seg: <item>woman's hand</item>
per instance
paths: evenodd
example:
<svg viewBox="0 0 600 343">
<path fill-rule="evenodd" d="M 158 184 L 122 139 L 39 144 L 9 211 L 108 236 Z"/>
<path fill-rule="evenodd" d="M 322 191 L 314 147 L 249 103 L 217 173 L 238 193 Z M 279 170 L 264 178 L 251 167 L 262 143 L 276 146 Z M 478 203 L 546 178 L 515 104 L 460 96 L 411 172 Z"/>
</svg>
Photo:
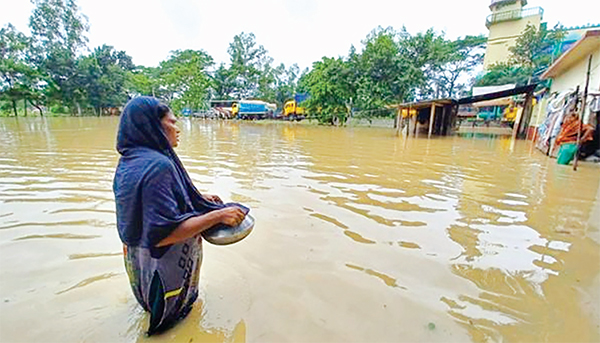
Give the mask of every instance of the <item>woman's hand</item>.
<svg viewBox="0 0 600 343">
<path fill-rule="evenodd" d="M 203 197 L 206 200 L 215 203 L 220 204 L 224 203 L 223 202 L 220 197 L 216 195 L 204 194 Z"/>
<path fill-rule="evenodd" d="M 233 227 L 238 225 L 242 222 L 245 217 L 245 214 L 242 209 L 236 206 L 231 206 L 218 210 L 220 218 L 220 223 Z"/>
<path fill-rule="evenodd" d="M 204 231 L 218 224 L 223 224 L 234 227 L 240 224 L 245 217 L 244 211 L 240 208 L 236 206 L 232 206 L 209 212 L 203 215 L 191 217 L 180 224 L 170 235 L 159 242 L 155 247 L 161 247 L 183 242 L 184 240 L 198 235 Z"/>
</svg>

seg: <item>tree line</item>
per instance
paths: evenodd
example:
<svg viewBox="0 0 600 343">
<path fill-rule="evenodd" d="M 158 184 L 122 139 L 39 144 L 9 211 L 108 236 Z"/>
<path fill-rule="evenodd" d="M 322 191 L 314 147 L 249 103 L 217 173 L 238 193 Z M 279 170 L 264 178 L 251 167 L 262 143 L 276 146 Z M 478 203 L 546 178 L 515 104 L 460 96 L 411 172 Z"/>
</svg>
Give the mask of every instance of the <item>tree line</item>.
<svg viewBox="0 0 600 343">
<path fill-rule="evenodd" d="M 331 58 L 325 57 L 314 63 L 311 70 L 299 80 L 299 88 L 311 95 L 306 102 L 307 110 L 323 122 L 342 122 L 350 115 L 369 118 L 393 113 L 393 110 L 386 110 L 386 105 L 397 104 L 418 99 L 448 97 L 455 97 L 468 93 L 472 80 L 463 78 L 474 68 L 482 62 L 486 38 L 482 36 L 469 36 L 450 41 L 430 28 L 425 32 L 412 35 L 404 28 L 398 31 L 390 27 L 386 28 L 379 27 L 368 34 L 362 42 L 362 49 L 359 53 L 353 45 L 346 57 Z"/>
<path fill-rule="evenodd" d="M 296 93 L 305 93 L 310 95 L 304 104 L 309 115 L 325 123 L 333 123 L 350 115 L 372 117 L 390 114 L 385 105 L 427 98 L 452 97 L 466 94 L 473 83 L 491 84 L 494 80 L 474 80 L 468 77 L 473 69 L 482 63 L 486 38 L 482 36 L 468 36 L 452 40 L 432 29 L 412 35 L 405 28 L 399 29 L 378 27 L 368 34 L 358 49 L 351 45 L 347 56 L 325 57 L 313 63 L 312 67 L 301 71 L 297 64 L 287 67 L 283 64 L 276 65 L 263 45 L 258 44 L 254 34 L 242 32 L 234 37 L 228 48 L 229 62 L 217 64 L 205 50 L 175 50 L 156 67 L 136 66 L 126 51 L 118 51 L 108 44 L 89 49 L 86 35 L 89 29 L 87 18 L 80 11 L 75 0 L 34 0 L 35 7 L 29 19 L 30 36 L 25 35 L 10 24 L 0 29 L 0 110 L 17 115 L 21 103 L 26 115 L 28 106 L 37 109 L 42 116 L 44 109 L 76 115 L 91 114 L 101 115 L 116 110 L 134 96 L 151 95 L 164 99 L 177 114 L 186 107 L 194 111 L 207 109 L 210 99 L 258 99 L 277 103 L 279 107 Z"/>
<path fill-rule="evenodd" d="M 172 51 L 168 58 L 155 67 L 138 66 L 133 64 L 132 59 L 125 51 L 118 51 L 106 44 L 90 50 L 86 35 L 89 29 L 87 19 L 80 11 L 75 0 L 33 0 L 35 7 L 29 19 L 30 36 L 25 35 L 10 24 L 0 29 L 0 111 L 11 112 L 17 117 L 19 107 L 27 113 L 27 107 L 35 107 L 42 116 L 45 108 L 60 113 L 79 115 L 92 113 L 98 115 L 108 113 L 124 104 L 131 98 L 141 95 L 152 95 L 165 100 L 177 114 L 184 108 L 195 110 L 207 109 L 209 99 L 262 99 L 280 104 L 295 94 L 300 73 L 299 67 L 295 64 L 289 67 L 282 64 L 276 66 L 264 47 L 257 44 L 255 36 L 251 33 L 241 33 L 235 36 L 229 47 L 230 63 L 216 65 L 213 59 L 206 51 L 189 49 Z"/>
</svg>

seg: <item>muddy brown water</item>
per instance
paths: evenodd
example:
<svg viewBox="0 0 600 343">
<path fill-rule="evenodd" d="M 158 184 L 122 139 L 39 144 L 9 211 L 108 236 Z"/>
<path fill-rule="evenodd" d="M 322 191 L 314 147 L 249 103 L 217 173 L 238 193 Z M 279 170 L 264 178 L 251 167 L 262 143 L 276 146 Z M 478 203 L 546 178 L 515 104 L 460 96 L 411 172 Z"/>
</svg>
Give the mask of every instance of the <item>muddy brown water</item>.
<svg viewBox="0 0 600 343">
<path fill-rule="evenodd" d="M 225 247 L 205 245 L 200 299 L 189 317 L 165 334 L 149 339 L 143 335 L 148 319 L 133 298 L 123 266 L 121 244 L 116 233 L 112 179 L 118 156 L 114 149 L 117 118 L 0 118 L 0 342 L 206 342 L 452 342 L 578 342 L 599 340 L 600 248 L 600 167 L 583 164 L 576 173 L 537 152 L 526 142 L 483 135 L 409 139 L 397 137 L 391 129 L 322 127 L 293 124 L 262 124 L 193 120 L 182 120 L 182 143 L 177 150 L 199 190 L 250 205 L 257 222 L 254 232 L 241 243 Z"/>
</svg>

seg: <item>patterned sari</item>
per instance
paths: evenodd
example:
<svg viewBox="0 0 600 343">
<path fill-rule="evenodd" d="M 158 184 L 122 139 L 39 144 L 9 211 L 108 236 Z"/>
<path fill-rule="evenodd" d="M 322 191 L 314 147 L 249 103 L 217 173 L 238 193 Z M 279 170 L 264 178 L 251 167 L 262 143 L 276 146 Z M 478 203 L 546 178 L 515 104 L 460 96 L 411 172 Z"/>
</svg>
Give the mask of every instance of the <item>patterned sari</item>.
<svg viewBox="0 0 600 343">
<path fill-rule="evenodd" d="M 123 246 L 125 265 L 133 292 L 137 300 L 144 309 L 150 313 L 150 323 L 148 331 L 149 336 L 169 328 L 189 313 L 198 295 L 198 286 L 202 256 L 202 242 L 200 237 L 188 239 L 181 243 L 173 245 L 159 258 L 153 257 L 150 249 L 139 247 L 133 247 Z"/>
</svg>

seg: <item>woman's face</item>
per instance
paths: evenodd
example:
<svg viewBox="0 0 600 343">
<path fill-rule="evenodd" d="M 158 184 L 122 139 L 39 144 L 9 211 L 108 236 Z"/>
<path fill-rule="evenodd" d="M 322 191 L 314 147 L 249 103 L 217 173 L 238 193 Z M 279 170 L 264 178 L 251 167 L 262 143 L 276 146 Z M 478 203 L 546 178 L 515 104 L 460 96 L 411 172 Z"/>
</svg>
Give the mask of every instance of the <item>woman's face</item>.
<svg viewBox="0 0 600 343">
<path fill-rule="evenodd" d="M 180 130 L 176 124 L 178 119 L 173 115 L 173 113 L 169 111 L 161 120 L 162 127 L 172 148 L 178 147 Z"/>
</svg>

